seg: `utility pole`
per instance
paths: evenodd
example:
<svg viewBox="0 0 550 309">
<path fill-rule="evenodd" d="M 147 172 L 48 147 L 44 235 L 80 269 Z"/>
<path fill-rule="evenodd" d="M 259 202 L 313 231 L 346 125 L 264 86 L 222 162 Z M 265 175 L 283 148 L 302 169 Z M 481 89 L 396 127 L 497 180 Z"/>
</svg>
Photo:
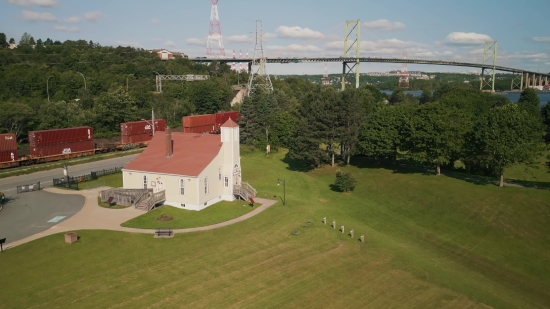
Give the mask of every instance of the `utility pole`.
<svg viewBox="0 0 550 309">
<path fill-rule="evenodd" d="M 76 73 L 80 74 L 83 78 L 84 82 L 85 90 L 87 89 L 85 76 L 81 73 L 79 72 Z"/>
<path fill-rule="evenodd" d="M 49 90 L 49 79 L 53 77 L 54 76 L 49 76 L 47 79 L 47 91 L 48 103 L 50 103 Z"/>
</svg>

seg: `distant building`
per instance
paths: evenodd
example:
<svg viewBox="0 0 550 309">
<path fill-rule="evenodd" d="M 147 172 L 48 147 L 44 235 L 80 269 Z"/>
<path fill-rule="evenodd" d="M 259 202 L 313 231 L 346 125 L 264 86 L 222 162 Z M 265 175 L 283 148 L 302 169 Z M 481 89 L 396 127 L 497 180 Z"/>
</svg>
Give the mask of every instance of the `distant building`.
<svg viewBox="0 0 550 309">
<path fill-rule="evenodd" d="M 17 48 L 17 44 L 13 43 L 10 43 L 8 48 L 10 49 L 14 49 Z"/>
<path fill-rule="evenodd" d="M 162 60 L 168 60 L 178 58 L 188 58 L 188 56 L 183 53 L 179 52 L 172 52 L 165 49 L 156 49 L 149 52 L 154 53 L 152 52 L 156 53 L 158 57 Z"/>
</svg>

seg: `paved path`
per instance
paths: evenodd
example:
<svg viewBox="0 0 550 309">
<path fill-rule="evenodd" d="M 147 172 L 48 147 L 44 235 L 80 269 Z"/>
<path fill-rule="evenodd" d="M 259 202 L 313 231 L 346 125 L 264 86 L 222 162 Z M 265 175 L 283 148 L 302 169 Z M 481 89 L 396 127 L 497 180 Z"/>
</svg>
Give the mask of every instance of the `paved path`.
<svg viewBox="0 0 550 309">
<path fill-rule="evenodd" d="M 6 245 L 6 249 L 10 248 L 50 235 L 63 232 L 82 230 L 107 230 L 139 233 L 154 234 L 155 229 L 143 229 L 120 227 L 122 223 L 145 213 L 132 207 L 121 209 L 110 209 L 101 207 L 97 205 L 97 199 L 99 191 L 107 189 L 107 187 L 84 191 L 71 191 L 52 188 L 44 189 L 47 191 L 59 194 L 82 194 L 86 199 L 84 207 L 78 213 L 64 221 L 44 231 Z M 179 229 L 174 230 L 175 234 L 210 230 L 234 224 L 250 218 L 262 212 L 277 202 L 276 200 L 272 200 L 259 198 L 255 198 L 255 201 L 262 204 L 261 206 L 244 215 L 234 219 L 220 223 L 202 227 Z"/>
</svg>

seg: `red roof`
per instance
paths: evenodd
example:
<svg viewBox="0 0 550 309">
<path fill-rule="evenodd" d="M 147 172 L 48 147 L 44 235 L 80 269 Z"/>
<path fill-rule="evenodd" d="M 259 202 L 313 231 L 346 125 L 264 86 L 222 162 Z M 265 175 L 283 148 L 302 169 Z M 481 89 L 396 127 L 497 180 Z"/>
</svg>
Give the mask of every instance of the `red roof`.
<svg viewBox="0 0 550 309">
<path fill-rule="evenodd" d="M 232 128 L 235 127 L 239 127 L 237 123 L 236 123 L 230 118 L 220 127 L 228 127 Z"/>
<path fill-rule="evenodd" d="M 221 149 L 222 143 L 219 135 L 202 134 L 171 132 L 174 147 L 172 157 L 166 159 L 166 152 L 165 137 L 164 130 L 156 133 L 150 142 L 146 150 L 139 155 L 124 167 L 125 170 L 130 170 L 177 175 L 194 176 L 198 176 L 212 161 L 217 156 Z"/>
</svg>

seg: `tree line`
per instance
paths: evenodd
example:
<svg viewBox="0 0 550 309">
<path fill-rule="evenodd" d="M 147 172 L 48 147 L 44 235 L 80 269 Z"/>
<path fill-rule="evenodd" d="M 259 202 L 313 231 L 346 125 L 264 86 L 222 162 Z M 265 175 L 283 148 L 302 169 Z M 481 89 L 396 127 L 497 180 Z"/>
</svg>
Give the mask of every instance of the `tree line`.
<svg viewBox="0 0 550 309">
<path fill-rule="evenodd" d="M 536 92 L 532 89 L 524 90 L 517 105 L 502 96 L 447 84 L 432 93 L 427 91 L 419 98 L 410 98 L 396 91 L 390 98 L 371 85 L 340 92 L 333 88 L 310 83 L 303 88 L 299 99 L 293 100 L 280 88 L 272 93 L 255 93 L 243 102 L 241 111 L 242 143 L 262 148 L 269 144 L 273 149 L 282 146 L 289 148 L 288 157 L 303 162 L 314 169 L 326 164 L 334 165 L 339 160 L 348 165 L 352 156 L 360 155 L 396 163 L 398 159 L 432 168 L 438 176 L 442 167 L 453 168 L 456 162 L 461 162 L 464 170 L 472 174 L 498 176 L 502 186 L 505 170 L 510 166 L 520 163 L 530 163 L 541 154 L 544 139 L 550 144 L 550 121 L 548 104 L 541 110 Z"/>
<path fill-rule="evenodd" d="M 5 34 L 0 33 L 0 119 L 0 132 L 15 132 L 21 142 L 25 140 L 27 131 L 89 125 L 95 128 L 98 136 L 116 135 L 119 130 L 118 124 L 122 122 L 149 119 L 154 108 L 156 118 L 165 118 L 170 126 L 181 126 L 181 117 L 193 114 L 213 113 L 230 109 L 229 103 L 234 95 L 231 86 L 248 79 L 246 73 L 236 74 L 227 64 L 213 63 L 209 65 L 198 64 L 182 57 L 171 60 L 162 60 L 153 52 L 138 48 L 102 46 L 98 43 L 84 40 L 66 41 L 35 39 L 26 32 L 15 49 L 9 49 Z M 207 81 L 187 82 L 164 81 L 162 94 L 156 93 L 155 78 L 157 74 L 172 74 L 179 75 L 194 74 L 211 76 Z"/>
</svg>

